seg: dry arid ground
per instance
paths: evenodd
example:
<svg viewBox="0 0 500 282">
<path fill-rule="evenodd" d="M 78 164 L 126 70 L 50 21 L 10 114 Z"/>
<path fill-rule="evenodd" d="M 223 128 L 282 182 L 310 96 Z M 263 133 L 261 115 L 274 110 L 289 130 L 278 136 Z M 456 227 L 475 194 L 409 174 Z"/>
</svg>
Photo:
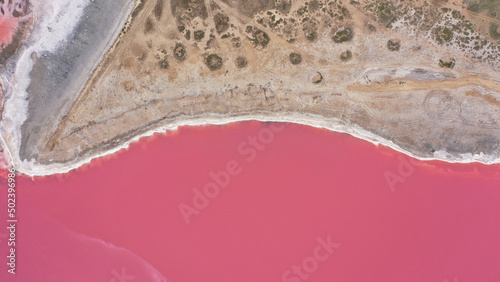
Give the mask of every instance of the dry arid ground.
<svg viewBox="0 0 500 282">
<path fill-rule="evenodd" d="M 32 143 L 22 143 L 22 150 L 29 151 L 27 159 L 33 158 L 40 163 L 73 163 L 121 145 L 150 130 L 173 125 L 248 119 L 295 121 L 371 136 L 373 140 L 383 140 L 419 157 L 438 157 L 450 160 L 463 160 L 475 154 L 485 154 L 483 161 L 499 159 L 500 152 L 500 18 L 466 1 L 332 0 L 311 0 L 305 1 L 267 0 L 144 0 L 137 3 L 129 22 L 72 107 L 51 131 L 40 132 Z"/>
</svg>

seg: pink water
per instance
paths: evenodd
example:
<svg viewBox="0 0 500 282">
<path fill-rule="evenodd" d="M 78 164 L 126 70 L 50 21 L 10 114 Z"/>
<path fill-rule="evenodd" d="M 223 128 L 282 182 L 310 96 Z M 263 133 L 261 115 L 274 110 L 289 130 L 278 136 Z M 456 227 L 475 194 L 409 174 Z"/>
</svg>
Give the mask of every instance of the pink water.
<svg viewBox="0 0 500 282">
<path fill-rule="evenodd" d="M 7 274 L 5 233 L 1 238 L 0 281 L 154 281 L 164 279 L 171 281 L 487 281 L 500 281 L 500 165 L 452 164 L 441 162 L 416 162 L 399 153 L 346 135 L 293 124 L 287 125 L 246 122 L 231 125 L 181 129 L 177 132 L 145 139 L 110 157 L 98 160 L 70 174 L 33 179 L 18 178 L 17 275 Z M 2 208 L 6 202 L 6 191 L 1 191 L 0 198 Z M 6 222 L 6 210 L 0 210 L 0 222 Z M 219 185 L 211 176 L 211 171 L 219 176 Z M 197 196 L 195 190 L 213 197 Z M 6 186 L 6 181 L 0 178 L 0 186 Z"/>
<path fill-rule="evenodd" d="M 2 50 L 11 44 L 13 40 L 13 38 L 19 26 L 19 19 L 12 16 L 12 14 L 0 13 L 0 52 L 1 54 Z"/>
</svg>

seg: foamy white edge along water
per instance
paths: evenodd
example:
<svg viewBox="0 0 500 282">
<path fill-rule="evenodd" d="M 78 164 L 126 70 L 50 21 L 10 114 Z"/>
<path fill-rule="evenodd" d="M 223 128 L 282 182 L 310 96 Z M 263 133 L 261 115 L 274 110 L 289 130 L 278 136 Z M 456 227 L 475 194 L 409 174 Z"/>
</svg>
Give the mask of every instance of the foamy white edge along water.
<svg viewBox="0 0 500 282">
<path fill-rule="evenodd" d="M 30 83 L 29 73 L 31 72 L 33 65 L 31 54 L 45 52 L 55 52 L 73 31 L 80 19 L 86 6 L 90 3 L 90 0 L 59 0 L 55 1 L 34 1 L 33 8 L 33 14 L 35 22 L 31 37 L 21 50 L 15 70 L 11 73 L 5 73 L 0 77 L 4 86 L 5 101 L 3 118 L 0 124 L 0 142 L 5 151 L 5 156 L 12 165 L 20 172 L 30 176 L 41 176 L 68 172 L 90 162 L 92 159 L 114 153 L 137 141 L 142 137 L 164 132 L 168 130 L 177 130 L 179 126 L 193 126 L 213 124 L 220 125 L 238 121 L 257 120 L 267 122 L 288 122 L 307 125 L 350 134 L 358 138 L 366 140 L 377 145 L 381 144 L 408 155 L 421 160 L 438 160 L 463 163 L 478 162 L 487 164 L 500 163 L 500 157 L 490 156 L 483 154 L 476 155 L 468 154 L 461 155 L 460 158 L 455 158 L 450 154 L 444 151 L 439 151 L 434 154 L 434 158 L 419 158 L 404 150 L 392 142 L 356 126 L 345 126 L 340 120 L 328 119 L 318 115 L 279 114 L 275 116 L 252 114 L 237 117 L 225 116 L 215 116 L 190 119 L 149 131 L 130 140 L 124 140 L 122 145 L 115 148 L 73 163 L 42 165 L 32 161 L 22 161 L 19 156 L 21 144 L 21 126 L 27 118 L 28 101 L 27 96 L 27 89 Z M 114 37 L 118 37 L 120 28 Z"/>
<path fill-rule="evenodd" d="M 437 152 L 434 158 L 420 158 L 401 148 L 392 142 L 363 129 L 357 126 L 349 126 L 343 125 L 338 119 L 326 119 L 322 116 L 306 114 L 307 115 L 291 114 L 277 114 L 273 117 L 263 114 L 250 114 L 245 116 L 229 117 L 217 115 L 213 115 L 209 117 L 195 118 L 178 122 L 152 130 L 148 131 L 129 140 L 124 141 L 122 145 L 94 156 L 89 157 L 74 163 L 41 165 L 34 162 L 23 162 L 20 166 L 16 167 L 18 171 L 30 176 L 43 176 L 60 173 L 66 173 L 83 165 L 89 163 L 92 159 L 97 158 L 118 152 L 119 150 L 128 148 L 131 143 L 139 141 L 140 138 L 150 136 L 156 133 L 164 133 L 167 131 L 175 131 L 181 126 L 222 125 L 235 122 L 255 120 L 263 122 L 286 122 L 299 124 L 326 129 L 337 132 L 349 134 L 353 136 L 370 142 L 376 145 L 383 145 L 420 160 L 440 160 L 452 163 L 467 163 L 478 162 L 486 164 L 500 163 L 500 158 L 497 158 L 483 154 L 475 155 L 470 154 L 462 155 L 460 159 L 453 159 L 451 155 L 445 152 Z"/>
</svg>

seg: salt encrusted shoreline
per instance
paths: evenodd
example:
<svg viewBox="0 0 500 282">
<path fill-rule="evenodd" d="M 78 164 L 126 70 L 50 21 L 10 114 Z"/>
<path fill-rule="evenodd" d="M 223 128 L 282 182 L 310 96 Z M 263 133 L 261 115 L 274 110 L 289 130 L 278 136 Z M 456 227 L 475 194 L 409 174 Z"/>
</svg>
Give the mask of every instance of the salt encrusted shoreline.
<svg viewBox="0 0 500 282">
<path fill-rule="evenodd" d="M 23 161 L 22 153 L 22 127 L 26 122 L 28 105 L 27 88 L 31 81 L 30 74 L 33 67 L 32 53 L 54 52 L 71 34 L 89 1 L 85 0 L 75 1 L 63 0 L 52 3 L 36 1 L 34 12 L 36 17 L 39 21 L 34 32 L 35 36 L 21 49 L 15 70 L 5 71 L 0 77 L 7 91 L 4 118 L 0 123 L 0 144 L 5 150 L 4 154 L 19 172 L 31 176 L 41 176 L 68 172 L 90 162 L 92 159 L 111 154 L 128 147 L 132 143 L 143 137 L 169 130 L 176 130 L 180 126 L 219 125 L 242 121 L 255 120 L 266 122 L 287 122 L 301 124 L 349 134 L 372 143 L 383 145 L 410 156 L 422 160 L 439 160 L 454 163 L 468 163 L 475 162 L 487 164 L 500 163 L 500 152 L 493 152 L 493 155 L 479 154 L 467 154 L 453 155 L 445 151 L 435 151 L 433 157 L 419 157 L 409 151 L 416 147 L 410 146 L 405 150 L 393 142 L 382 137 L 353 123 L 346 125 L 345 121 L 318 115 L 309 114 L 270 112 L 264 114 L 256 112 L 234 115 L 230 114 L 189 117 L 182 120 L 175 120 L 166 125 L 146 131 L 149 127 L 138 127 L 134 133 L 127 135 L 123 139 L 113 140 L 118 146 L 111 149 L 102 149 L 107 147 L 102 143 L 96 143 L 93 151 L 84 156 L 76 156 L 74 160 L 63 163 L 41 164 L 34 161 Z M 73 85 L 74 91 L 68 91 L 77 96 L 82 92 L 76 90 L 77 86 Z M 117 38 L 122 26 L 113 31 Z M 109 48 L 105 50 L 97 50 L 105 53 Z M 117 41 L 113 39 L 111 45 Z M 31 146 L 36 150 L 37 146 Z"/>
<path fill-rule="evenodd" d="M 0 145 L 4 150 L 4 157 L 8 163 L 20 163 L 13 160 L 21 159 L 23 136 L 23 127 L 29 118 L 28 107 L 38 111 L 47 111 L 46 105 L 31 106 L 28 90 L 33 80 L 33 68 L 36 62 L 36 57 L 51 55 L 57 56 L 64 47 L 64 43 L 72 40 L 72 35 L 84 16 L 88 18 L 84 11 L 92 1 L 86 0 L 73 1 L 65 0 L 63 1 L 33 1 L 32 13 L 35 24 L 30 37 L 0 73 L 0 78 L 5 96 L 3 117 L 0 121 Z M 76 99 L 95 69 L 101 62 L 115 42 L 125 23 L 128 19 L 136 1 L 130 1 L 130 5 L 119 8 L 127 10 L 109 32 L 113 34 L 106 41 L 93 43 L 94 45 L 102 47 L 95 50 L 95 55 L 89 63 L 80 67 L 83 71 L 81 77 L 65 84 L 72 87 L 75 91 L 63 91 L 61 100 L 69 100 Z M 56 120 L 58 115 L 63 115 L 64 111 L 53 115 Z"/>
<path fill-rule="evenodd" d="M 198 118 L 176 122 L 176 123 L 148 131 L 131 139 L 124 141 L 121 145 L 93 156 L 78 161 L 65 164 L 60 164 L 40 165 L 33 161 L 29 162 L 21 161 L 17 158 L 13 163 L 16 170 L 29 176 L 43 176 L 66 173 L 89 163 L 94 159 L 112 154 L 129 147 L 129 145 L 144 137 L 151 136 L 156 133 L 165 133 L 165 131 L 175 131 L 181 126 L 223 125 L 236 122 L 255 120 L 263 122 L 283 122 L 300 124 L 314 127 L 327 129 L 335 132 L 346 133 L 377 145 L 384 145 L 404 154 L 423 161 L 438 160 L 453 163 L 474 163 L 493 164 L 500 163 L 500 157 L 483 155 L 463 156 L 461 159 L 453 158 L 445 152 L 436 152 L 434 158 L 422 158 L 414 155 L 390 141 L 376 135 L 361 128 L 355 127 L 348 127 L 344 125 L 332 123 L 326 120 L 322 120 L 320 116 L 306 115 L 297 116 L 287 115 L 281 115 L 277 114 L 274 118 L 264 115 L 252 115 L 233 117 L 220 117 Z"/>
<path fill-rule="evenodd" d="M 0 78 L 3 89 L 4 99 L 4 109 L 2 117 L 0 121 L 0 144 L 5 152 L 4 157 L 10 162 L 19 157 L 19 151 L 21 136 L 21 127 L 28 115 L 27 89 L 31 81 L 29 75 L 33 66 L 32 54 L 39 52 L 54 52 L 62 42 L 66 40 L 81 16 L 83 10 L 89 2 L 88 0 L 73 1 L 69 0 L 57 1 L 31 1 L 32 5 L 32 15 L 34 19 L 34 27 L 28 40 L 7 63 L 1 73 Z M 15 64 L 11 63 L 15 60 Z"/>
</svg>

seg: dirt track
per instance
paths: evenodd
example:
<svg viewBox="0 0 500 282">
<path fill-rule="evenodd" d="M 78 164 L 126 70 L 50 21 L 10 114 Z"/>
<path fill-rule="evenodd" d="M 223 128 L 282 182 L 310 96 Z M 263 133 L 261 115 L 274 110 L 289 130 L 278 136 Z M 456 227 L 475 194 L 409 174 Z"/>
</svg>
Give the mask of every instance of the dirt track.
<svg viewBox="0 0 500 282">
<path fill-rule="evenodd" d="M 464 77 L 457 79 L 450 79 L 426 81 L 418 81 L 407 79 L 399 79 L 382 83 L 383 84 L 361 85 L 349 85 L 346 90 L 360 92 L 393 92 L 412 91 L 423 90 L 446 89 L 457 89 L 468 86 L 472 87 L 474 86 L 481 87 L 496 92 L 500 92 L 500 84 L 492 80 L 484 79 L 476 77 Z"/>
</svg>

